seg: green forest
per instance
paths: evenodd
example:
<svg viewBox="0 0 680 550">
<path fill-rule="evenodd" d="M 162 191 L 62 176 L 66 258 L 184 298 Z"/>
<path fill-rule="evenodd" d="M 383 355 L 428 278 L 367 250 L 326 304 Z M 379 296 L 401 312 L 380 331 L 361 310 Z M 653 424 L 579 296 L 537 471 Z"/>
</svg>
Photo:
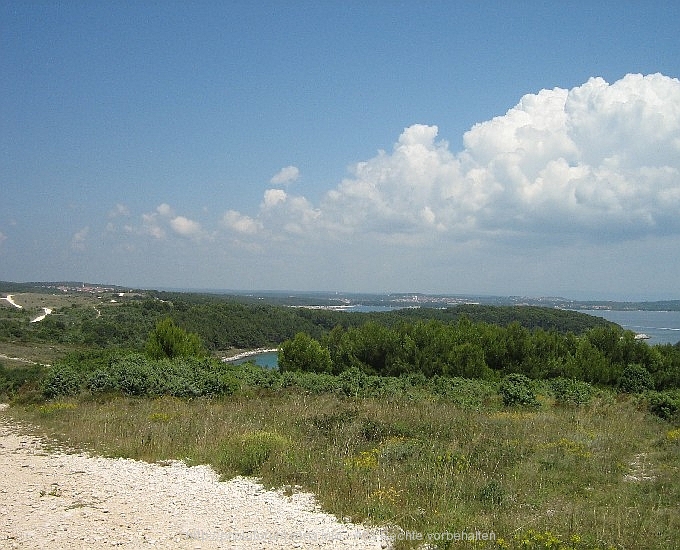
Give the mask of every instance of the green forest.
<svg viewBox="0 0 680 550">
<path fill-rule="evenodd" d="M 96 302 L 66 299 L 40 322 L 29 322 L 36 309 L 0 308 L 0 342 L 17 345 L 62 346 L 62 352 L 48 371 L 39 365 L 7 368 L 0 363 L 0 388 L 7 394 L 21 390 L 33 395 L 39 378 L 46 396 L 68 395 L 81 391 L 115 391 L 143 395 L 217 395 L 233 391 L 234 369 L 220 360 L 228 351 L 269 347 L 279 348 L 279 375 L 298 372 L 338 376 L 348 371 L 359 376 L 396 378 L 417 375 L 429 380 L 444 378 L 477 379 L 498 384 L 507 375 L 520 375 L 529 380 L 569 380 L 636 393 L 655 392 L 652 401 L 665 403 L 663 415 L 668 416 L 677 410 L 676 392 L 680 387 L 680 345 L 651 346 L 618 326 L 600 318 L 562 309 L 525 306 L 460 305 L 447 308 L 409 308 L 377 313 L 355 313 L 271 304 L 256 298 L 151 291 L 126 295 L 123 299 Z M 137 385 L 148 389 L 127 390 L 120 377 L 147 379 Z M 174 347 L 189 350 L 178 354 L 166 351 Z M 182 341 L 187 334 L 191 342 Z"/>
</svg>

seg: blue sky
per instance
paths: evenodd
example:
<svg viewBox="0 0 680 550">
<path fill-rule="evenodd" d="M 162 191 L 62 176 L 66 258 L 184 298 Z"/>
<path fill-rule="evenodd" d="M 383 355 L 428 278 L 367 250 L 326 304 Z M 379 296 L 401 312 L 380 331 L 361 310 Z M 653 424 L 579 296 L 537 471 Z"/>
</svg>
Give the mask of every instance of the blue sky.
<svg viewBox="0 0 680 550">
<path fill-rule="evenodd" d="M 14 2 L 0 2 L 0 280 L 77 280 L 151 287 L 425 292 L 645 299 L 680 298 L 680 36 L 680 8 L 676 2 L 84 2 Z"/>
</svg>

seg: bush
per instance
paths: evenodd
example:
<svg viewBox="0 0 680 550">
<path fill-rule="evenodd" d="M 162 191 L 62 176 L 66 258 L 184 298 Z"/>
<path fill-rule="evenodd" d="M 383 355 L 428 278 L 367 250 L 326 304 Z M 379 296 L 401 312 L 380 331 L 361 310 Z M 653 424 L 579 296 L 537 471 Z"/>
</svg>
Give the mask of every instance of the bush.
<svg viewBox="0 0 680 550">
<path fill-rule="evenodd" d="M 81 384 L 81 377 L 73 368 L 67 365 L 54 365 L 48 372 L 43 381 L 42 388 L 43 395 L 48 399 L 60 396 L 72 396 L 79 393 Z"/>
<path fill-rule="evenodd" d="M 566 403 L 579 405 L 588 403 L 591 399 L 593 394 L 593 389 L 591 385 L 585 382 L 572 379 L 561 378 L 557 378 L 550 381 L 550 385 L 554 393 L 557 402 L 562 403 Z"/>
<path fill-rule="evenodd" d="M 159 385 L 152 362 L 140 355 L 132 355 L 113 362 L 111 366 L 111 373 L 116 385 L 124 395 L 135 396 L 156 395 Z"/>
<path fill-rule="evenodd" d="M 495 393 L 495 388 L 492 383 L 477 379 L 453 378 L 435 375 L 428 383 L 428 391 L 439 398 L 464 408 L 476 409 L 480 408 L 486 399 Z"/>
<path fill-rule="evenodd" d="M 280 347 L 278 358 L 278 364 L 280 372 L 293 371 L 318 372 L 330 373 L 332 370 L 332 364 L 330 352 L 328 348 L 324 347 L 316 340 L 301 332 L 296 334 L 292 340 L 285 341 Z"/>
<path fill-rule="evenodd" d="M 310 373 L 291 371 L 286 371 L 281 376 L 281 387 L 296 387 L 303 391 L 313 394 L 333 393 L 338 390 L 339 386 L 337 377 L 333 375 L 324 373 Z"/>
<path fill-rule="evenodd" d="M 368 386 L 365 392 L 367 397 L 382 398 L 409 398 L 414 392 L 414 388 L 408 384 L 403 376 L 398 377 L 380 376 L 370 376 L 368 380 Z"/>
<path fill-rule="evenodd" d="M 674 398 L 666 392 L 651 392 L 648 396 L 649 402 L 649 409 L 651 413 L 665 420 L 672 420 L 677 415 L 680 410 L 680 401 Z"/>
<path fill-rule="evenodd" d="M 499 392 L 506 406 L 513 406 L 517 405 L 522 406 L 535 407 L 539 406 L 535 393 L 532 386 L 531 380 L 524 375 L 517 373 L 506 375 L 502 381 L 499 388 Z"/>
<path fill-rule="evenodd" d="M 654 385 L 652 376 L 646 368 L 638 364 L 629 364 L 622 372 L 618 382 L 618 386 L 619 390 L 625 393 L 639 393 L 649 389 L 653 389 Z"/>
<path fill-rule="evenodd" d="M 363 395 L 363 391 L 368 383 L 368 375 L 367 375 L 357 367 L 353 367 L 344 371 L 337 377 L 339 386 L 344 395 L 349 396 L 358 396 Z"/>
<path fill-rule="evenodd" d="M 276 389 L 281 386 L 281 374 L 276 370 L 269 368 L 260 366 L 253 363 L 245 363 L 239 366 L 241 367 L 240 373 L 242 381 L 246 383 L 249 386 L 261 389 Z"/>
<path fill-rule="evenodd" d="M 185 330 L 177 326 L 172 319 L 167 318 L 158 322 L 154 330 L 150 333 L 146 346 L 146 352 L 152 359 L 157 359 L 181 357 L 202 356 L 206 355 L 205 349 L 201 340 L 198 334 L 185 332 Z"/>
<path fill-rule="evenodd" d="M 237 377 L 231 372 L 225 372 L 217 376 L 217 393 L 224 396 L 232 395 L 240 390 L 240 383 Z"/>
<path fill-rule="evenodd" d="M 107 370 L 99 369 L 90 374 L 91 375 L 87 378 L 86 385 L 87 389 L 94 393 L 104 393 L 113 392 L 119 389 L 115 379 Z"/>
<path fill-rule="evenodd" d="M 185 357 L 172 360 L 167 359 L 151 363 L 150 366 L 152 370 L 156 385 L 151 387 L 153 392 L 160 395 L 170 395 L 175 397 L 188 398 L 219 394 L 219 380 L 218 373 L 209 360 L 192 357 Z"/>
</svg>

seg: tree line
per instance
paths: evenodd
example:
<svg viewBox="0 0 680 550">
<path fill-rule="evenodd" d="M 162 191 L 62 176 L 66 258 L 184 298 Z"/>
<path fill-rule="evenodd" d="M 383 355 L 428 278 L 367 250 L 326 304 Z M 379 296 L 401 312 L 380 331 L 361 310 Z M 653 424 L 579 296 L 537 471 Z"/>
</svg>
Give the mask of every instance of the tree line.
<svg viewBox="0 0 680 550">
<path fill-rule="evenodd" d="M 358 369 L 369 375 L 398 376 L 419 372 L 427 377 L 440 376 L 474 378 L 493 381 L 512 373 L 518 373 L 533 379 L 568 378 L 595 384 L 616 386 L 626 371 L 635 366 L 649 389 L 661 390 L 680 387 L 680 346 L 649 346 L 646 342 L 636 339 L 633 333 L 612 325 L 594 327 L 579 335 L 540 328 L 530 329 L 514 321 L 505 326 L 472 320 L 465 316 L 452 323 L 435 320 L 410 322 L 387 326 L 370 321 L 360 326 L 345 327 L 337 326 L 317 339 L 306 333 L 300 332 L 280 346 L 279 365 L 282 371 L 324 372 L 337 375 L 348 369 Z"/>
</svg>

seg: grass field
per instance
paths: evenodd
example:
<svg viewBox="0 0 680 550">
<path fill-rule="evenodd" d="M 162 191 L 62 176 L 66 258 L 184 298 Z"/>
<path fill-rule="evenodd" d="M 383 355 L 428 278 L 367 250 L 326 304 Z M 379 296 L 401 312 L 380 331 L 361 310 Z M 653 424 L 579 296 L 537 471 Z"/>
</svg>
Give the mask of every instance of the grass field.
<svg viewBox="0 0 680 550">
<path fill-rule="evenodd" d="M 190 464 L 211 464 L 226 477 L 239 474 L 260 476 L 265 485 L 314 491 L 324 509 L 342 518 L 402 528 L 394 531 L 397 548 L 415 547 L 428 540 L 438 547 L 587 549 L 604 548 L 640 548 L 675 549 L 680 538 L 680 430 L 644 412 L 635 399 L 602 392 L 586 406 L 557 406 L 550 397 L 541 396 L 539 409 L 504 408 L 498 396 L 488 396 L 481 405 L 465 408 L 422 395 L 407 399 L 353 399 L 330 394 L 308 395 L 289 389 L 214 399 L 179 400 L 174 398 L 140 399 L 121 397 L 88 397 L 12 407 L 9 412 L 20 423 L 29 423 L 61 444 L 95 453 L 154 461 L 179 458 Z M 495 540 L 455 541 L 442 536 L 474 532 L 493 534 Z"/>
</svg>

